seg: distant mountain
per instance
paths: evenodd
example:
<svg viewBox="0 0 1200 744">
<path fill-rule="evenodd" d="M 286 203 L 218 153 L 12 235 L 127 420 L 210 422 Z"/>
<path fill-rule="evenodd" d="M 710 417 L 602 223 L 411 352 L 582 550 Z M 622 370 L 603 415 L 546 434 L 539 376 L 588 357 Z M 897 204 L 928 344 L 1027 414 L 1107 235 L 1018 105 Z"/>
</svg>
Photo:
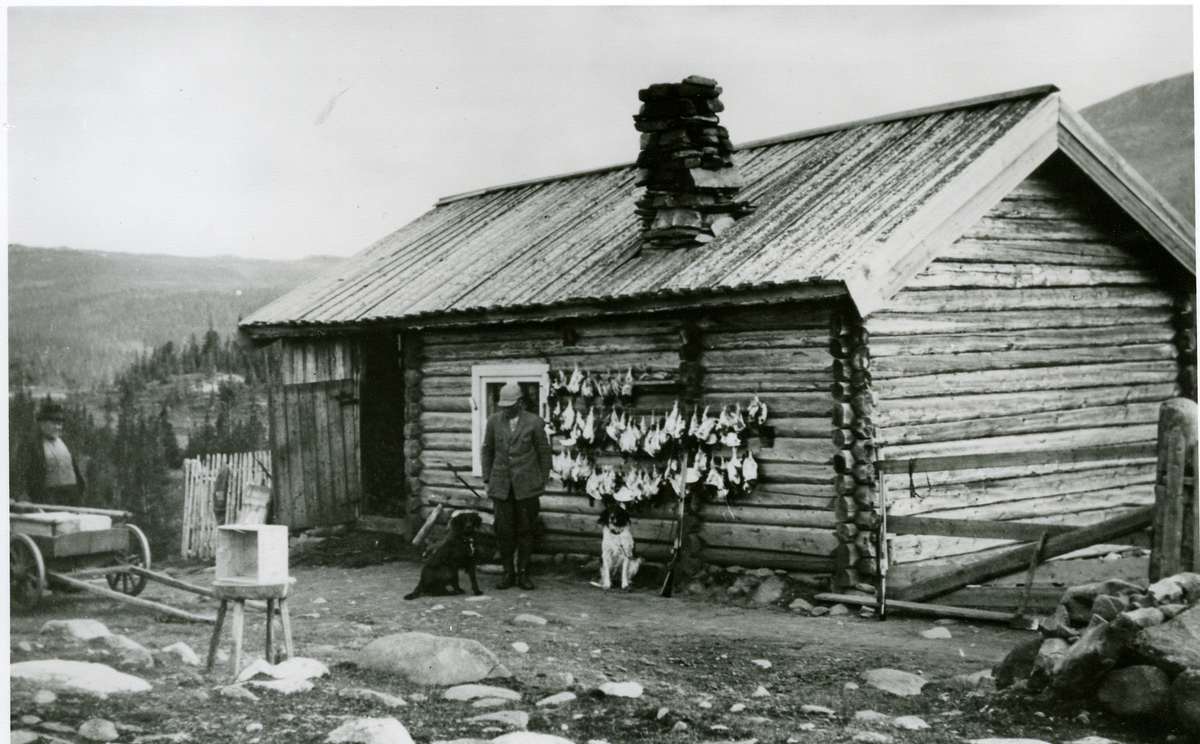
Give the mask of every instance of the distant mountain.
<svg viewBox="0 0 1200 744">
<path fill-rule="evenodd" d="M 1138 87 L 1081 110 L 1081 115 L 1092 126 L 1156 189 L 1191 222 L 1195 222 L 1194 74 L 1189 74 Z"/>
<path fill-rule="evenodd" d="M 9 367 L 11 384 L 19 381 L 78 389 L 100 383 L 128 364 L 134 353 L 170 341 L 182 344 L 193 334 L 201 338 L 210 327 L 226 338 L 236 331 L 237 320 L 330 268 L 341 260 L 333 257 L 313 257 L 291 261 L 256 260 L 233 257 L 193 258 L 30 247 L 10 244 L 8 254 Z"/>
</svg>

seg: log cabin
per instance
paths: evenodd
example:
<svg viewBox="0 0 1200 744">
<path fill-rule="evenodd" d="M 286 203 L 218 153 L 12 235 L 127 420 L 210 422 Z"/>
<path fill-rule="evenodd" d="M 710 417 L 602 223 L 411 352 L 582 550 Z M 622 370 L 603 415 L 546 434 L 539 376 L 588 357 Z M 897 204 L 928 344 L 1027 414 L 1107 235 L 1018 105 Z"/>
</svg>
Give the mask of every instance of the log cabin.
<svg viewBox="0 0 1200 744">
<path fill-rule="evenodd" d="M 718 120 L 720 88 L 699 77 L 644 89 L 635 123 L 643 144 L 637 162 L 444 197 L 421 217 L 240 322 L 243 334 L 278 349 L 279 376 L 270 401 L 276 521 L 299 529 L 373 516 L 423 518 L 439 505 L 490 511 L 479 475 L 480 431 L 500 383 L 519 381 L 532 407 L 548 419 L 556 385 L 574 370 L 631 381 L 630 417 L 663 416 L 676 401 L 717 410 L 758 397 L 769 409 L 769 434 L 746 441 L 759 470 L 756 487 L 736 499 L 696 503 L 686 532 L 690 555 L 703 562 L 833 575 L 835 588 L 870 581 L 877 574 L 879 509 L 889 516 L 1084 526 L 1154 502 L 1154 443 L 1159 406 L 1171 397 L 1195 397 L 1195 230 L 1065 103 L 1053 85 L 1027 89 L 732 146 Z M 542 500 L 543 552 L 598 553 L 598 505 L 553 477 Z M 994 550 L 1012 540 L 899 534 L 889 539 L 893 584 L 916 579 L 924 568 Z M 634 522 L 640 551 L 652 558 L 669 555 L 676 524 L 671 506 L 646 509 Z M 951 469 L 900 472 L 878 468 L 879 462 L 965 456 Z M 1055 459 L 1041 454 L 1065 450 L 1091 454 Z"/>
</svg>

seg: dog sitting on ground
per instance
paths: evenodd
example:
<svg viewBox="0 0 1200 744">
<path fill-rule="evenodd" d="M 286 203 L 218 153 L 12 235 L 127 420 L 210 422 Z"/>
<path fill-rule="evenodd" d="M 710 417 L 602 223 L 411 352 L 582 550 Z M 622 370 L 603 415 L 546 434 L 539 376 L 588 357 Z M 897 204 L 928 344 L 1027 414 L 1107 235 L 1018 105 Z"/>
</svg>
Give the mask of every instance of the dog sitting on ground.
<svg viewBox="0 0 1200 744">
<path fill-rule="evenodd" d="M 405 596 L 406 601 L 425 595 L 438 596 L 465 594 L 459 583 L 459 571 L 464 570 L 470 579 L 471 587 L 475 595 L 483 594 L 477 582 L 475 563 L 478 556 L 475 533 L 482 524 L 482 519 L 479 513 L 471 511 L 458 511 L 451 516 L 448 535 L 430 552 L 426 555 L 419 582 L 414 590 Z"/>
<path fill-rule="evenodd" d="M 630 519 L 627 511 L 619 505 L 605 506 L 601 514 L 599 521 L 603 528 L 602 535 L 602 561 L 600 581 L 591 583 L 603 589 L 610 589 L 612 585 L 612 571 L 617 568 L 620 572 L 622 590 L 629 590 L 631 581 L 641 566 L 641 559 L 635 556 L 634 540 L 630 526 Z"/>
</svg>

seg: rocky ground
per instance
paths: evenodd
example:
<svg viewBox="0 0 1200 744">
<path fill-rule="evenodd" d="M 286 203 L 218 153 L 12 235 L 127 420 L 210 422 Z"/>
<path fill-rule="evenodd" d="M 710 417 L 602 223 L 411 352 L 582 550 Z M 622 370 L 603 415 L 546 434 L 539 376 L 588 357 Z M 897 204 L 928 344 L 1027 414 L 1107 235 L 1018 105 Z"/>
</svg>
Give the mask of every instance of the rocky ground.
<svg viewBox="0 0 1200 744">
<path fill-rule="evenodd" d="M 630 593 L 594 589 L 592 571 L 570 563 L 541 566 L 535 592 L 494 591 L 495 575 L 481 575 L 485 596 L 400 598 L 416 584 L 419 565 L 387 538 L 358 536 L 292 556 L 295 591 L 289 609 L 299 656 L 319 662 L 303 684 L 280 683 L 281 692 L 247 682 L 232 686 L 229 630 L 221 639 L 222 659 L 210 674 L 177 643 L 205 656 L 213 626 L 180 622 L 90 595 L 56 593 L 32 613 L 11 617 L 11 663 L 60 659 L 103 664 L 150 683 L 150 690 L 99 697 L 14 679 L 11 700 L 12 741 L 225 742 L 322 742 L 362 718 L 396 719 L 419 744 L 468 739 L 516 744 L 509 731 L 541 732 L 575 744 L 659 742 L 910 742 L 922 744 L 1004 738 L 1067 742 L 1142 744 L 1185 740 L 1170 720 L 1118 720 L 1097 704 L 1016 690 L 996 690 L 987 671 L 1035 633 L 994 625 L 893 617 L 884 623 L 838 607 L 822 617 L 785 609 L 792 600 L 785 594 L 773 605 L 755 604 L 753 591 L 728 593 L 741 575 L 718 576 L 703 593 L 662 599 L 650 571 Z M 446 693 L 454 684 L 420 684 L 409 674 L 371 669 L 397 642 L 396 635 L 415 632 L 478 642 L 486 655 L 512 674 L 478 680 L 511 694 Z M 215 602 L 152 583 L 143 596 L 200 614 L 215 614 Z M 246 644 L 253 655 L 263 655 L 263 612 L 247 612 Z M 90 640 L 75 639 L 58 620 L 89 619 L 103 624 L 103 633 Z M 177 577 L 200 586 L 211 581 L 211 568 L 181 565 L 168 568 Z"/>
</svg>

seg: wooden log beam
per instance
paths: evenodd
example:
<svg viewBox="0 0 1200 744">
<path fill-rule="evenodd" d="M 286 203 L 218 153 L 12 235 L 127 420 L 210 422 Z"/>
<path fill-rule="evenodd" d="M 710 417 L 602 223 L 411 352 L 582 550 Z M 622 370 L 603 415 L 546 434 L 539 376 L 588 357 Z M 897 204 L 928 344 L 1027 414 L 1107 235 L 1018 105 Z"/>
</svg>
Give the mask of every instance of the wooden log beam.
<svg viewBox="0 0 1200 744">
<path fill-rule="evenodd" d="M 1075 527 L 1064 525 L 1049 525 L 1020 522 L 990 521 L 888 515 L 888 533 L 900 535 L 908 534 L 1032 541 L 1038 539 L 1043 534 L 1058 535 L 1074 531 Z"/>
<path fill-rule="evenodd" d="M 361 532 L 373 532 L 408 536 L 408 522 L 403 519 L 392 518 L 370 515 L 362 515 L 353 524 L 353 530 Z"/>
<path fill-rule="evenodd" d="M 916 581 L 895 592 L 898 599 L 912 601 L 923 601 L 972 584 L 976 584 L 1025 569 L 1028 565 L 1028 545 L 1021 545 L 976 562 Z M 1042 555 L 1045 560 L 1093 545 L 1104 543 L 1152 525 L 1154 510 L 1152 506 L 1138 509 L 1116 518 L 1049 538 L 1046 542 Z"/>
<path fill-rule="evenodd" d="M 1013 614 L 941 605 L 933 605 L 888 598 L 887 609 L 909 614 L 939 617 L 990 621 L 1008 623 L 1013 620 Z M 873 599 L 864 595 L 850 595 L 830 593 L 821 593 L 814 596 L 817 601 L 836 603 L 849 604 L 871 608 L 876 608 L 879 604 Z"/>
<path fill-rule="evenodd" d="M 212 599 L 218 599 L 212 590 L 182 581 L 165 574 L 134 566 L 126 566 L 122 569 L 139 576 L 143 576 L 150 580 L 175 588 Z M 263 602 L 256 600 L 247 600 L 247 605 L 253 609 L 266 609 L 267 605 Z M 78 572 L 73 572 L 72 576 L 79 576 Z"/>
<path fill-rule="evenodd" d="M 891 357 L 906 356 L 1019 352 L 1042 350 L 1077 349 L 1083 347 L 1108 347 L 1167 343 L 1173 339 L 1173 330 L 1167 323 L 1087 328 L 1050 328 L 1034 330 L 955 334 L 948 333 L 881 336 L 872 340 L 871 350 L 876 362 L 875 370 L 878 374 L 896 362 Z"/>
<path fill-rule="evenodd" d="M 1133 445 L 1125 444 L 1106 444 L 1089 447 L 1007 452 L 880 460 L 876 462 L 876 469 L 882 473 L 897 473 L 941 471 L 980 468 L 1019 466 L 1048 463 L 1099 461 L 1109 459 L 1125 459 L 1133 457 L 1154 457 L 1156 452 L 1156 446 L 1152 441 Z"/>
<path fill-rule="evenodd" d="M 58 573 L 47 571 L 47 576 L 68 586 L 141 608 L 147 609 L 191 622 L 213 624 L 217 621 L 215 617 L 196 615 L 164 604 L 127 595 L 86 582 L 77 580 Z"/>
</svg>

